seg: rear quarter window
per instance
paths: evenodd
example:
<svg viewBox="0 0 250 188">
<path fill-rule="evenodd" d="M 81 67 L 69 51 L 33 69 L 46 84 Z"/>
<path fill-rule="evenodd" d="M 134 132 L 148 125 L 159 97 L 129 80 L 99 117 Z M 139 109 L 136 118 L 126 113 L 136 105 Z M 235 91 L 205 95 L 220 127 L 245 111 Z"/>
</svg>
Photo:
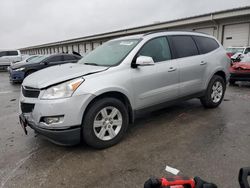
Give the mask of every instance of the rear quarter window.
<svg viewBox="0 0 250 188">
<path fill-rule="evenodd" d="M 200 54 L 205 54 L 215 50 L 220 47 L 219 46 L 219 45 L 216 40 L 215 40 L 211 38 L 199 36 L 193 36 L 194 39 L 196 43 L 199 50 Z"/>
<path fill-rule="evenodd" d="M 174 57 L 177 58 L 189 57 L 192 56 L 200 54 L 198 52 L 198 51 L 197 47 L 192 37 L 191 36 L 187 36 L 183 35 L 179 36 L 178 35 L 176 36 L 168 36 L 168 38 L 170 42 L 173 53 L 174 53 Z"/>
<path fill-rule="evenodd" d="M 62 56 L 60 55 L 57 55 L 47 58 L 46 62 L 47 61 L 51 63 L 52 62 L 57 62 L 62 61 Z"/>
<path fill-rule="evenodd" d="M 65 62 L 66 61 L 71 61 L 75 60 L 75 57 L 72 55 L 65 55 L 63 57 Z"/>
</svg>

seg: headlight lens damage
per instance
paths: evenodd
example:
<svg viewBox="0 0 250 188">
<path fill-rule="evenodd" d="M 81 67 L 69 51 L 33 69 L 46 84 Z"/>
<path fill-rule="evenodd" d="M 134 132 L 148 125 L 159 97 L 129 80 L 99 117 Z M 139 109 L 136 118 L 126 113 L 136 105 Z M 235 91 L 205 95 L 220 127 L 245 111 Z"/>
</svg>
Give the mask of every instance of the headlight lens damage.
<svg viewBox="0 0 250 188">
<path fill-rule="evenodd" d="M 76 90 L 84 81 L 84 79 L 82 78 L 78 78 L 71 80 L 51 87 L 50 87 L 47 89 L 45 91 L 41 99 L 55 99 L 71 97 Z"/>
</svg>

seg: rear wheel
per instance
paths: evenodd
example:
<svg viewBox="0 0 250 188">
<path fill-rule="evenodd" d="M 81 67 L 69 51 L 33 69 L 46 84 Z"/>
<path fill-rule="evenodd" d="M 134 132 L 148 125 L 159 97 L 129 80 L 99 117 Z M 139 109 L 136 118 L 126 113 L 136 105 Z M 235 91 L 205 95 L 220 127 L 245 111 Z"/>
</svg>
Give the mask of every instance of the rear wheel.
<svg viewBox="0 0 250 188">
<path fill-rule="evenodd" d="M 113 98 L 103 98 L 93 103 L 87 111 L 83 121 L 82 129 L 82 133 L 84 141 L 89 145 L 95 148 L 100 149 L 110 147 L 116 144 L 121 140 L 125 133 L 127 129 L 128 125 L 128 113 L 126 108 L 124 104 L 120 100 Z"/>
<path fill-rule="evenodd" d="M 221 76 L 215 75 L 214 75 L 210 81 L 207 88 L 205 96 L 204 96 L 200 99 L 202 104 L 205 108 L 214 108 L 218 106 L 219 106 L 222 101 L 224 97 L 224 94 L 226 89 L 226 85 L 224 80 Z"/>
</svg>

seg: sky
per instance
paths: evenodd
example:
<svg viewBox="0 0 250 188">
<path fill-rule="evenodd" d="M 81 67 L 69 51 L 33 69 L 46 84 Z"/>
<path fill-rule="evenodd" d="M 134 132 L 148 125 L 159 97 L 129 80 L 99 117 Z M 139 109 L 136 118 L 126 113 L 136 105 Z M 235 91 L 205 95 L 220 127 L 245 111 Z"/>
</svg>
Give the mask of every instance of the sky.
<svg viewBox="0 0 250 188">
<path fill-rule="evenodd" d="M 134 27 L 181 18 L 208 13 L 216 11 L 246 6 L 250 6 L 250 0 L 0 0 L 0 49 L 14 49 L 36 45 L 52 42 L 80 37 Z"/>
</svg>

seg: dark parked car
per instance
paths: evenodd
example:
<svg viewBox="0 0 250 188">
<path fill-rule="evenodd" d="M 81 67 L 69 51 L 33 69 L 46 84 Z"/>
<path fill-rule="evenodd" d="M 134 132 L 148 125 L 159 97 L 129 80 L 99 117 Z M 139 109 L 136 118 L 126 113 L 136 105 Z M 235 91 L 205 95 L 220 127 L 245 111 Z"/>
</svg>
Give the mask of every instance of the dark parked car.
<svg viewBox="0 0 250 188">
<path fill-rule="evenodd" d="M 76 55 L 72 54 L 55 54 L 53 55 L 49 55 L 39 56 L 35 58 L 28 62 L 22 63 L 16 63 L 9 67 L 10 81 L 13 82 L 20 82 L 27 76 L 37 71 L 48 67 L 57 65 L 61 64 L 70 63 L 76 63 L 80 58 L 81 60 L 81 56 Z"/>
</svg>

